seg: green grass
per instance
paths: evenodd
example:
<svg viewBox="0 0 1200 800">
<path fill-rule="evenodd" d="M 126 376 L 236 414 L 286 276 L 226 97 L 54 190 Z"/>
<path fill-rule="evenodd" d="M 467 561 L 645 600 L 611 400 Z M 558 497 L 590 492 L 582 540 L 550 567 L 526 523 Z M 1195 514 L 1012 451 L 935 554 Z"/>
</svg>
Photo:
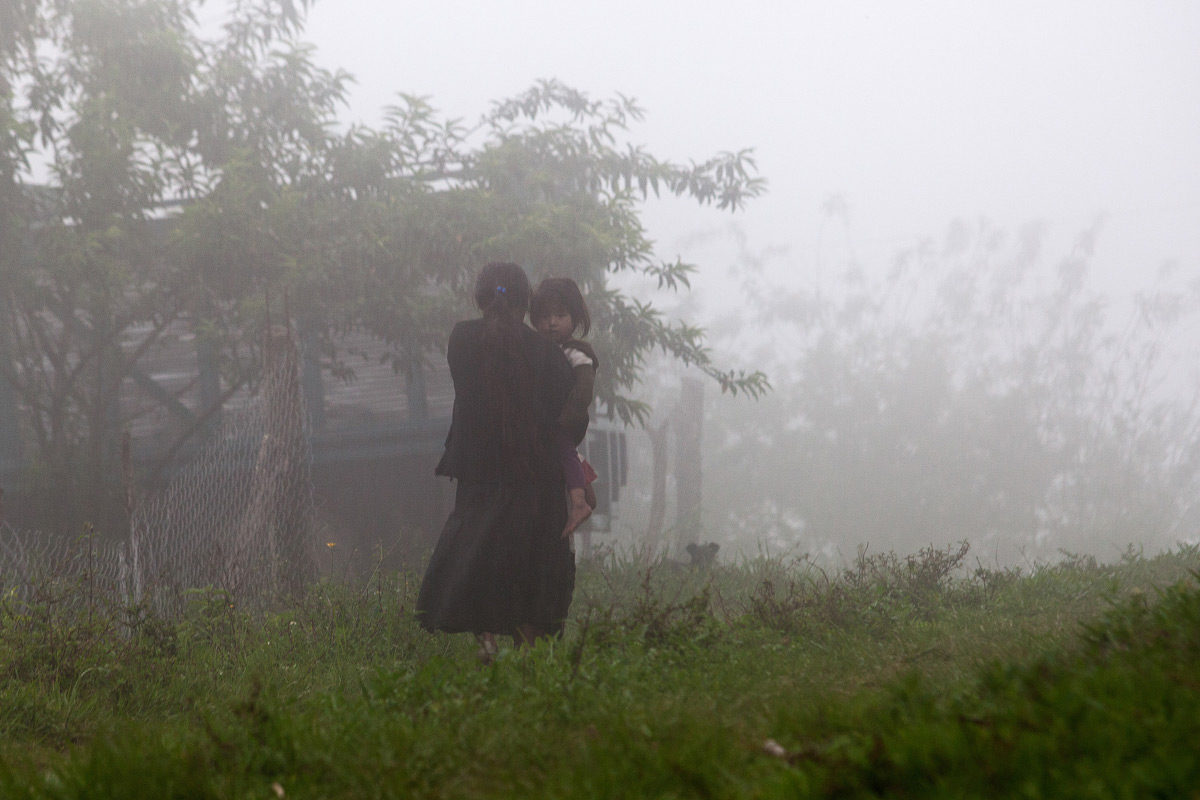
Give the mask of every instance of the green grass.
<svg viewBox="0 0 1200 800">
<path fill-rule="evenodd" d="M 232 606 L 217 592 L 195 592 L 181 620 L 161 620 L 144 610 L 90 608 L 71 587 L 56 587 L 28 605 L 9 599 L 0 610 L 0 798 L 271 798 L 491 797 L 1200 797 L 1200 596 L 1195 579 L 1200 553 L 1191 548 L 1149 559 L 1132 552 L 1114 565 L 1076 558 L 1028 571 L 963 571 L 966 551 L 948 547 L 903 557 L 880 553 L 832 573 L 805 561 L 758 560 L 701 571 L 614 561 L 582 568 L 571 622 L 563 639 L 523 651 L 506 650 L 490 668 L 477 666 L 471 637 L 428 636 L 411 619 L 416 580 L 410 575 L 377 576 L 364 586 L 324 583 L 290 607 L 255 615 Z"/>
</svg>

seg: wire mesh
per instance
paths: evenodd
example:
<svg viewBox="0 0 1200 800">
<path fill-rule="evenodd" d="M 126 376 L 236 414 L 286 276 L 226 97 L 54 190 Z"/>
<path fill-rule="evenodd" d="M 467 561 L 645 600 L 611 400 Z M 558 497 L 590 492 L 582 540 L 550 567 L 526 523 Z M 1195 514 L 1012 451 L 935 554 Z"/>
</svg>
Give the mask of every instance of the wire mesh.
<svg viewBox="0 0 1200 800">
<path fill-rule="evenodd" d="M 17 530 L 0 524 L 0 586 L 8 597 L 32 600 L 40 589 L 55 584 L 79 584 L 97 596 L 132 604 L 146 603 L 165 615 L 179 613 L 193 589 L 214 589 L 226 593 L 231 603 L 258 606 L 301 591 L 316 576 L 313 529 L 314 507 L 311 467 L 312 457 L 300 380 L 300 359 L 289 329 L 273 328 L 265 341 L 263 377 L 258 394 L 242 408 L 225 412 L 217 430 L 171 478 L 164 489 L 133 504 L 128 539 L 119 543 L 91 535 L 72 537 Z"/>
</svg>

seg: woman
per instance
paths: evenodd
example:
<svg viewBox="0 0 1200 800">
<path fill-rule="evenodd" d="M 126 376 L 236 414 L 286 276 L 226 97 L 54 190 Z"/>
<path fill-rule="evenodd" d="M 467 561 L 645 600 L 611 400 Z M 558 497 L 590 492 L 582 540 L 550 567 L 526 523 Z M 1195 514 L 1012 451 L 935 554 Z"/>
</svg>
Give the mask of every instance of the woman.
<svg viewBox="0 0 1200 800">
<path fill-rule="evenodd" d="M 495 634 L 512 635 L 519 647 L 545 635 L 561 633 L 573 591 L 575 566 L 569 540 L 561 536 L 566 521 L 565 484 L 555 447 L 556 422 L 574 379 L 571 368 L 561 349 L 523 323 L 532 290 L 522 267 L 511 263 L 490 263 L 478 275 L 474 295 L 482 318 L 456 323 L 450 337 L 447 356 L 455 391 L 451 428 L 436 473 L 457 480 L 455 506 L 440 535 L 422 583 L 417 604 L 419 622 L 427 631 L 474 632 L 481 643 L 481 657 L 487 661 L 496 653 Z"/>
</svg>

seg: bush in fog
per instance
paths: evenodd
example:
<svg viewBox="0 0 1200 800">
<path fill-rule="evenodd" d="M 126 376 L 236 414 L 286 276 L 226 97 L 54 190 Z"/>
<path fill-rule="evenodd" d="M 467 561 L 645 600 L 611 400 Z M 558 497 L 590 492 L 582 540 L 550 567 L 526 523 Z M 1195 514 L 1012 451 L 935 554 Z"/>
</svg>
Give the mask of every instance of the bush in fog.
<svg viewBox="0 0 1200 800">
<path fill-rule="evenodd" d="M 822 552 L 851 551 L 858 544 L 906 550 L 968 538 L 985 558 L 1037 557 L 1062 549 L 1115 555 L 1130 541 L 1161 547 L 1195 536 L 1200 467 L 1200 412 L 1196 407 L 1197 376 L 1178 344 L 1200 308 L 1200 281 L 1184 282 L 1166 267 L 1153 288 L 1127 298 L 1108 298 L 1092 286 L 1087 273 L 1096 231 L 1086 231 L 1051 270 L 1043 260 L 1044 229 L 1033 224 L 1016 235 L 955 223 L 941 246 L 927 242 L 897 255 L 890 271 L 876 279 L 851 266 L 834 285 L 783 293 L 751 275 L 745 291 L 770 322 L 771 340 L 758 357 L 777 390 L 754 408 L 721 402 L 710 437 L 708 508 L 727 510 L 709 525 L 743 538 Z"/>
</svg>

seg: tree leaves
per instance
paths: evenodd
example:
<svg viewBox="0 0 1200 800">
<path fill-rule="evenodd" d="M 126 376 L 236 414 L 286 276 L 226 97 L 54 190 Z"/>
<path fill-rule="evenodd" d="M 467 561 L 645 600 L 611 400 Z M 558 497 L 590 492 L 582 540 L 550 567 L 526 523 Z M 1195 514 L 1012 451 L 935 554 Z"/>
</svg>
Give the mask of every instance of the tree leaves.
<svg viewBox="0 0 1200 800">
<path fill-rule="evenodd" d="M 352 328 L 377 336 L 397 370 L 440 357 L 454 317 L 474 315 L 469 287 L 480 266 L 491 260 L 517 260 L 533 277 L 568 276 L 580 283 L 589 299 L 603 365 L 597 391 L 611 414 L 629 422 L 644 420 L 647 409 L 634 395 L 648 354 L 656 349 L 706 372 L 726 391 L 758 397 L 769 386 L 762 372 L 716 366 L 698 327 L 664 317 L 652 303 L 611 288 L 617 274 L 638 275 L 671 292 L 687 291 L 695 266 L 658 260 L 639 218 L 639 202 L 664 193 L 733 211 L 765 190 L 749 149 L 686 163 L 660 159 L 630 140 L 629 127 L 644 115 L 631 97 L 595 98 L 550 79 L 495 104 L 470 125 L 441 116 L 428 98 L 400 93 L 379 128 L 338 124 L 350 75 L 318 66 L 313 48 L 298 41 L 309 0 L 235 0 L 219 37 L 203 40 L 196 29 L 197 0 L 99 0 L 39 3 L 18 0 L 1 5 L 0 70 L 0 232 L 5 233 L 2 290 L 7 340 L 21 346 L 0 367 L 21 391 L 45 442 L 44 455 L 64 470 L 82 453 L 90 453 L 96 475 L 113 457 L 113 432 L 127 423 L 116 386 L 134 365 L 117 351 L 123 336 L 159 337 L 176 322 L 198 333 L 228 381 L 241 385 L 255 370 L 258 335 L 270 298 L 284 296 L 333 375 L 347 376 L 336 334 Z M 27 172 L 36 130 L 51 176 L 50 186 L 30 186 Z M 103 381 L 80 367 L 102 363 L 107 371 Z M 10 231 L 19 231 L 20 247 L 9 247 Z"/>
</svg>

